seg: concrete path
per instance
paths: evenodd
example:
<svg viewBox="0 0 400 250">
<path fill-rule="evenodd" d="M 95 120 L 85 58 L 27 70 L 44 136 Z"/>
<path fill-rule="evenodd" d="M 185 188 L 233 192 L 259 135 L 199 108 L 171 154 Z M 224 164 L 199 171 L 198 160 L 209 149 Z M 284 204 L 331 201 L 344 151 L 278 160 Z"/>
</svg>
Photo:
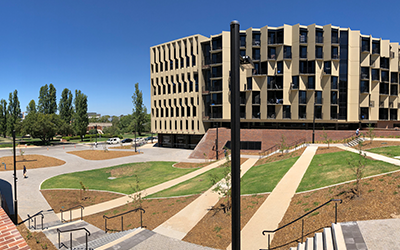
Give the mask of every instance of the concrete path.
<svg viewBox="0 0 400 250">
<path fill-rule="evenodd" d="M 64 145 L 48 147 L 24 148 L 25 155 L 37 154 L 57 158 L 67 162 L 62 166 L 34 169 L 28 169 L 28 178 L 24 179 L 22 176 L 22 170 L 17 170 L 17 176 L 18 180 L 17 184 L 18 212 L 22 219 L 27 218 L 27 214 L 32 215 L 42 210 L 46 211 L 44 221 L 45 226 L 50 226 L 59 223 L 59 219 L 54 213 L 49 205 L 40 192 L 41 183 L 48 178 L 62 174 L 101 168 L 122 164 L 136 162 L 159 161 L 189 161 L 188 157 L 193 150 L 162 148 L 154 147 L 141 149 L 143 154 L 118 158 L 109 160 L 97 161 L 86 160 L 74 155 L 65 153 L 69 151 L 82 150 L 87 150 L 91 146 L 83 145 L 77 145 L 68 144 Z M 0 171 L 0 189 L 5 197 L 10 211 L 14 211 L 13 206 L 14 189 L 13 184 L 13 171 Z M 8 149 L 6 150 L 0 150 L 0 157 L 12 155 L 12 151 Z M 99 145 L 98 149 L 102 150 L 102 145 Z"/>
<path fill-rule="evenodd" d="M 373 153 L 366 151 L 362 151 L 362 154 L 366 154 L 367 157 L 370 157 L 376 160 L 382 161 L 393 164 L 399 166 L 400 166 L 400 160 L 393 158 L 385 156 L 379 154 Z M 352 148 L 344 146 L 338 146 L 338 148 L 351 152 L 358 154 L 359 152 L 359 150 Z"/>
<path fill-rule="evenodd" d="M 241 248 L 246 250 L 261 249 L 267 249 L 268 247 L 267 236 L 262 235 L 262 230 L 272 230 L 277 229 L 279 224 L 283 218 L 290 204 L 291 200 L 297 189 L 318 147 L 313 145 L 307 147 L 301 156 L 291 168 L 284 176 L 257 211 L 241 231 Z M 231 245 L 226 248 L 231 250 Z M 273 234 L 271 234 L 271 242 L 273 238 Z"/>
<path fill-rule="evenodd" d="M 220 160 L 198 170 L 192 172 L 185 175 L 169 181 L 160 184 L 149 188 L 135 194 L 142 193 L 142 197 L 144 197 L 158 192 L 176 185 L 180 183 L 195 177 L 208 171 L 221 165 L 226 162 L 226 158 Z M 128 195 L 126 196 L 109 201 L 97 204 L 89 207 L 85 207 L 84 212 L 84 216 L 86 216 L 104 211 L 124 205 L 132 200 Z M 72 219 L 80 218 L 80 210 L 72 210 Z M 64 219 L 70 220 L 69 213 L 65 213 L 63 216 Z M 61 218 L 60 212 L 56 215 Z"/>
<path fill-rule="evenodd" d="M 195 225 L 208 213 L 209 209 L 217 203 L 221 197 L 215 192 L 212 190 L 220 183 L 225 181 L 223 180 L 216 184 L 187 206 L 175 215 L 152 231 L 173 238 L 180 240 L 184 238 Z M 258 159 L 254 158 L 250 158 L 241 165 L 241 177 L 256 163 Z"/>
</svg>

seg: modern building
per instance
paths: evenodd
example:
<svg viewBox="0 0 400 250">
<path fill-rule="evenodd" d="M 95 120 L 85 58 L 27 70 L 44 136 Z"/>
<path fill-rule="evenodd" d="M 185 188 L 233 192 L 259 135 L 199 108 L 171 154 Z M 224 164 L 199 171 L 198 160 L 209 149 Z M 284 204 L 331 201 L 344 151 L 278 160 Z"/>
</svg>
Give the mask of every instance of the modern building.
<svg viewBox="0 0 400 250">
<path fill-rule="evenodd" d="M 316 128 L 335 129 L 352 129 L 369 124 L 379 127 L 388 127 L 399 126 L 399 43 L 372 37 L 350 29 L 330 25 L 320 26 L 313 24 L 308 26 L 298 25 L 291 26 L 252 28 L 240 31 L 240 54 L 251 58 L 254 65 L 253 69 L 241 69 L 240 78 L 240 105 L 241 128 L 276 128 L 307 129 L 311 128 L 315 117 Z M 208 38 L 200 35 L 191 36 L 154 46 L 150 48 L 151 85 L 151 101 L 152 131 L 159 134 L 159 143 L 163 146 L 193 148 L 209 128 L 216 126 L 230 127 L 231 106 L 230 101 L 230 32 L 223 32 Z"/>
</svg>

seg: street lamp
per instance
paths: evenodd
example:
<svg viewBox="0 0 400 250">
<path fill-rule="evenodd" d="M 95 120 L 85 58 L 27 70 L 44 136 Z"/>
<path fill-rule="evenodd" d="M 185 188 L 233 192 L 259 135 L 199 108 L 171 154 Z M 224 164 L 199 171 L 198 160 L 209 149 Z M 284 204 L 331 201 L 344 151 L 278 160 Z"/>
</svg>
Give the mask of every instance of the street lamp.
<svg viewBox="0 0 400 250">
<path fill-rule="evenodd" d="M 314 100 L 314 104 L 313 119 L 313 128 L 312 141 L 313 145 L 315 142 L 315 110 L 316 104 L 315 106 L 315 102 Z"/>
<path fill-rule="evenodd" d="M 96 133 L 96 137 L 95 135 L 96 140 L 95 145 L 97 149 L 97 137 L 98 135 L 97 124 L 95 125 Z"/>
<path fill-rule="evenodd" d="M 137 127 L 137 121 L 135 124 L 135 152 L 137 152 L 137 144 L 136 137 L 137 129 L 138 125 Z"/>
<path fill-rule="evenodd" d="M 215 151 L 216 149 L 216 160 L 218 160 L 218 151 L 219 153 L 218 146 L 218 126 L 219 126 L 217 121 L 216 126 L 216 143 L 215 141 L 216 146 Z"/>
<path fill-rule="evenodd" d="M 13 155 L 14 173 L 14 224 L 17 225 L 18 223 L 18 208 L 17 191 L 17 183 L 16 166 L 16 156 L 15 139 L 15 131 L 14 129 L 12 133 L 13 139 Z"/>
</svg>

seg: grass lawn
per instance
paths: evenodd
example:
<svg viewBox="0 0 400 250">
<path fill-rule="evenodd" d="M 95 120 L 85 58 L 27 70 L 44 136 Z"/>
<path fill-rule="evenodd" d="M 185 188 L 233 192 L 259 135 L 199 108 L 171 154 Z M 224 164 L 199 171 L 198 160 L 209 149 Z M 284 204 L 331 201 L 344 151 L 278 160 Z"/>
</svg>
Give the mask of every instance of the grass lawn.
<svg viewBox="0 0 400 250">
<path fill-rule="evenodd" d="M 400 147 L 398 146 L 387 146 L 389 147 L 372 148 L 374 149 L 365 150 L 374 153 L 380 154 L 383 155 L 390 157 L 393 157 L 400 156 Z"/>
<path fill-rule="evenodd" d="M 191 179 L 164 190 L 154 194 L 146 197 L 147 198 L 166 197 L 181 196 L 201 193 L 209 189 L 213 185 L 210 174 L 218 176 L 218 179 L 222 179 L 224 177 L 223 173 L 225 168 L 219 167 L 210 170 L 202 174 Z"/>
<path fill-rule="evenodd" d="M 315 155 L 308 168 L 297 190 L 299 192 L 318 188 L 326 186 L 356 179 L 355 174 L 349 165 L 347 160 L 357 161 L 359 156 L 360 155 L 350 152 L 345 152 L 339 152 L 317 155 Z M 396 170 L 400 167 L 384 162 L 370 159 L 366 159 L 366 165 L 364 177 L 387 172 Z"/>
<path fill-rule="evenodd" d="M 77 189 L 81 188 L 80 181 L 91 190 L 105 190 L 128 194 L 133 192 L 131 186 L 136 184 L 135 174 L 138 176 L 140 189 L 145 189 L 181 176 L 196 170 L 196 168 L 186 169 L 173 168 L 172 165 L 176 162 L 147 162 L 143 163 L 133 163 L 120 165 L 106 168 L 72 173 L 56 176 L 45 181 L 41 184 L 41 189 L 68 188 Z M 108 177 L 116 177 L 116 179 L 108 179 Z"/>
<path fill-rule="evenodd" d="M 267 163 L 257 166 L 253 166 L 243 177 L 241 181 L 241 194 L 255 194 L 259 193 L 270 192 L 274 189 L 277 184 L 286 173 L 293 165 L 299 157 L 291 158 L 279 161 Z"/>
</svg>

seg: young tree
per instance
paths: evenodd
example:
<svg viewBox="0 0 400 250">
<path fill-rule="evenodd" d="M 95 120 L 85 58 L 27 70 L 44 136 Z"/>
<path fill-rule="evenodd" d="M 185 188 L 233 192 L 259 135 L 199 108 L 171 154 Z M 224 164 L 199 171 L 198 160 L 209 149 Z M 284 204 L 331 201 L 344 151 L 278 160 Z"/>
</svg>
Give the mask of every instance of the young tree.
<svg viewBox="0 0 400 250">
<path fill-rule="evenodd" d="M 14 92 L 9 94 L 9 98 L 8 113 L 9 116 L 7 120 L 7 130 L 9 135 L 11 135 L 13 130 L 15 130 L 16 126 L 16 125 L 20 120 L 21 111 L 20 107 L 20 103 L 18 99 L 18 92 L 16 89 Z"/>
<path fill-rule="evenodd" d="M 31 100 L 26 108 L 26 112 L 29 114 L 31 113 L 35 113 L 37 112 L 36 108 L 36 104 L 34 100 Z"/>
<path fill-rule="evenodd" d="M 368 130 L 367 135 L 370 139 L 370 143 L 372 144 L 374 137 L 375 139 L 374 126 L 373 128 L 371 124 L 368 124 Z"/>
<path fill-rule="evenodd" d="M 68 88 L 66 88 L 62 91 L 61 98 L 59 104 L 59 111 L 60 117 L 65 123 L 70 124 L 73 114 L 73 107 L 72 103 L 73 99 L 73 96 L 71 92 Z"/>
<path fill-rule="evenodd" d="M 136 83 L 135 86 L 135 92 L 134 92 L 132 97 L 133 101 L 133 118 L 134 116 L 132 127 L 136 132 L 139 132 L 139 136 L 143 131 L 144 133 L 144 127 L 147 121 L 146 120 L 146 109 L 143 103 L 142 91 L 139 90 L 139 83 Z"/>
<path fill-rule="evenodd" d="M 323 128 L 324 131 L 322 137 L 323 135 L 324 141 L 324 142 L 328 144 L 328 148 L 329 150 L 330 144 L 332 141 L 333 140 L 329 138 L 327 133 L 326 133 L 324 129 Z"/>
<path fill-rule="evenodd" d="M 83 142 L 83 138 L 86 133 L 86 130 L 89 123 L 87 112 L 87 106 L 88 108 L 87 101 L 87 96 L 80 91 L 76 90 L 75 93 L 75 98 L 74 102 L 75 106 L 75 113 L 73 117 L 73 127 L 76 134 L 80 135 L 81 139 Z"/>
<path fill-rule="evenodd" d="M 364 175 L 366 166 L 366 156 L 365 152 L 364 155 L 362 152 L 363 142 L 359 140 L 358 146 L 359 152 L 357 157 L 353 157 L 349 159 L 347 159 L 348 164 L 350 168 L 354 173 L 356 178 L 356 183 L 355 187 L 351 190 L 353 194 L 357 197 L 361 195 L 361 191 L 360 182 Z"/>
<path fill-rule="evenodd" d="M 284 152 L 287 148 L 286 139 L 284 135 L 282 133 L 281 137 L 280 146 L 280 151 L 282 154 L 282 156 Z"/>
<path fill-rule="evenodd" d="M 7 128 L 7 118 L 8 114 L 7 109 L 7 102 L 3 99 L 1 99 L 0 104 L 0 134 L 3 135 L 4 138 L 6 138 Z"/>
</svg>

